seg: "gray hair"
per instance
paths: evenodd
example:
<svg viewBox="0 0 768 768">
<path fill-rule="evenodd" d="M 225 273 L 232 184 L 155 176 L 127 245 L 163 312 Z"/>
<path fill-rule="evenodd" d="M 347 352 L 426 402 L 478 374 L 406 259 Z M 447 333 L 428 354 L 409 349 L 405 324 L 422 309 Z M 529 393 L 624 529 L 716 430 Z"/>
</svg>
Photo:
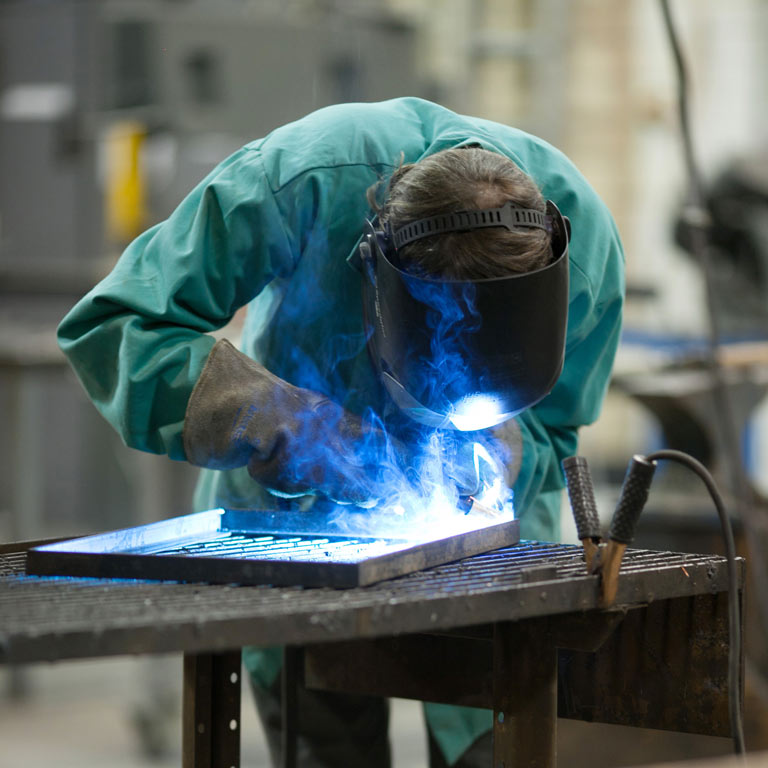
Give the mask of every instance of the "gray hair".
<svg viewBox="0 0 768 768">
<path fill-rule="evenodd" d="M 499 207 L 509 200 L 522 207 L 546 212 L 545 202 L 533 179 L 505 156 L 475 146 L 444 150 L 412 164 L 400 164 L 386 185 L 386 198 L 382 205 L 375 200 L 383 185 L 375 185 L 368 190 L 368 201 L 378 214 L 380 224 L 390 226 L 390 232 L 417 220 L 444 213 Z M 541 229 L 521 228 L 510 231 L 501 226 L 479 230 L 439 234 L 410 243 L 397 250 L 402 267 L 419 273 L 454 279 L 483 279 L 530 271 L 545 266 L 551 260 L 550 235 Z"/>
</svg>

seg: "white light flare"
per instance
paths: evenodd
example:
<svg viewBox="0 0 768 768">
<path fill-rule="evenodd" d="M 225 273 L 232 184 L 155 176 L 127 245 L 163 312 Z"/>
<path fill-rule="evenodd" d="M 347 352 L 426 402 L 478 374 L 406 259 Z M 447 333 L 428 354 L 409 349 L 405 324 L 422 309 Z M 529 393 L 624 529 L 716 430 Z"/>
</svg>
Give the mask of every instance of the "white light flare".
<svg viewBox="0 0 768 768">
<path fill-rule="evenodd" d="M 468 510 L 466 496 L 463 500 L 455 483 L 450 480 L 451 474 L 443 464 L 446 455 L 439 450 L 439 441 L 436 436 L 428 460 L 422 465 L 419 486 L 410 485 L 400 489 L 396 500 L 382 509 L 383 515 L 389 513 L 391 522 L 396 521 L 401 535 L 418 538 L 437 538 L 477 529 L 493 524 L 514 520 L 512 493 L 505 485 L 503 468 L 482 443 L 473 442 L 471 455 L 477 480 L 476 492 L 468 499 L 472 502 Z"/>
<path fill-rule="evenodd" d="M 465 397 L 456 403 L 448 418 L 458 431 L 472 431 L 484 429 L 497 425 L 508 419 L 512 414 L 502 412 L 499 401 L 492 396 L 481 394 L 473 394 Z"/>
<path fill-rule="evenodd" d="M 474 460 L 475 470 L 477 474 L 479 490 L 474 497 L 477 502 L 486 507 L 501 513 L 508 499 L 510 492 L 503 481 L 503 469 L 493 458 L 484 446 L 478 442 L 474 442 Z"/>
<path fill-rule="evenodd" d="M 484 444 L 474 441 L 467 446 L 469 450 L 458 455 L 454 446 L 455 437 L 448 432 L 437 429 L 423 446 L 419 461 L 393 485 L 392 492 L 388 500 L 371 509 L 353 509 L 339 507 L 334 522 L 358 535 L 369 535 L 421 541 L 435 540 L 497 524 L 512 521 L 515 517 L 511 490 L 506 486 L 504 468 L 491 451 Z M 467 487 L 456 478 L 465 478 L 473 473 L 478 480 L 470 496 L 465 495 Z M 471 465 L 460 472 L 449 462 L 468 461 Z"/>
</svg>

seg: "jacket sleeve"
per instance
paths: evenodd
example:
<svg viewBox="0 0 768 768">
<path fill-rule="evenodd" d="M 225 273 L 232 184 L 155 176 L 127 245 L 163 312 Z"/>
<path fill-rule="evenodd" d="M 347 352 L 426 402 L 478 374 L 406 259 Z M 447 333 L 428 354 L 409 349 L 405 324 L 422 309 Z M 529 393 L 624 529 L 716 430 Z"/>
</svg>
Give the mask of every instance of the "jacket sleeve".
<svg viewBox="0 0 768 768">
<path fill-rule="evenodd" d="M 566 201 L 562 208 L 571 218 L 573 233 L 570 248 L 570 279 L 569 314 L 565 361 L 562 373 L 552 392 L 539 404 L 518 417 L 523 439 L 522 467 L 515 488 L 516 506 L 524 537 L 551 539 L 558 536 L 561 492 L 564 484 L 560 461 L 577 451 L 579 427 L 597 420 L 607 388 L 620 334 L 624 291 L 624 258 L 621 244 L 612 216 L 592 192 L 577 201 Z"/>
<path fill-rule="evenodd" d="M 182 430 L 187 402 L 215 341 L 208 333 L 224 326 L 239 308 L 256 296 L 273 278 L 289 275 L 295 266 L 296 246 L 287 232 L 263 167 L 259 149 L 249 145 L 223 162 L 186 197 L 169 219 L 144 233 L 127 248 L 111 273 L 70 311 L 58 328 L 59 343 L 88 394 L 104 417 L 115 427 L 129 446 L 183 460 Z"/>
</svg>

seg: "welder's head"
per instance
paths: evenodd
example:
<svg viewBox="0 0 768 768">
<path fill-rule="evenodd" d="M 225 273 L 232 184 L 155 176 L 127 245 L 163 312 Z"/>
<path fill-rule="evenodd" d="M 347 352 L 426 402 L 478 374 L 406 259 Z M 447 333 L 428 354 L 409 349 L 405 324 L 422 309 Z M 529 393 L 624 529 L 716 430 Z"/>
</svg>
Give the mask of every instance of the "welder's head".
<svg viewBox="0 0 768 768">
<path fill-rule="evenodd" d="M 383 204 L 377 206 L 371 193 L 369 199 L 379 215 L 375 225 L 369 224 L 358 253 L 363 271 L 363 305 L 371 357 L 390 396 L 408 416 L 425 425 L 466 430 L 483 429 L 502 422 L 539 401 L 551 390 L 562 368 L 568 300 L 568 224 L 553 203 L 545 202 L 534 181 L 505 156 L 474 147 L 446 150 L 409 165 L 402 165 L 390 179 Z"/>
<path fill-rule="evenodd" d="M 400 166 L 389 180 L 383 205 L 378 206 L 370 193 L 368 198 L 376 206 L 380 228 L 393 232 L 409 224 L 441 214 L 501 207 L 509 200 L 520 208 L 547 213 L 544 198 L 532 178 L 505 156 L 476 147 L 443 150 L 416 163 Z M 476 280 L 508 276 L 514 273 L 527 272 L 546 265 L 551 260 L 551 234 L 544 229 L 527 227 L 511 229 L 496 227 L 448 232 L 418 239 L 397 249 L 398 260 L 406 271 L 427 276 L 456 280 Z"/>
</svg>

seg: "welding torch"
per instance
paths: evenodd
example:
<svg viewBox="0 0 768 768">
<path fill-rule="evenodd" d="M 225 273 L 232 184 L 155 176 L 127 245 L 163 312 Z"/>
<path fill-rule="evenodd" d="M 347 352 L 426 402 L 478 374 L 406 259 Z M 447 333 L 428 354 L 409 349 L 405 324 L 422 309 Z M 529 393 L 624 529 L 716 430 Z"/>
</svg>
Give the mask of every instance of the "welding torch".
<svg viewBox="0 0 768 768">
<path fill-rule="evenodd" d="M 501 481 L 503 471 L 500 465 L 479 442 L 474 441 L 463 445 L 460 450 L 472 453 L 471 461 L 466 454 L 460 459 L 444 470 L 455 485 L 459 494 L 458 507 L 468 514 L 477 514 L 492 519 L 502 515 L 504 502 L 503 491 L 505 487 Z"/>
<path fill-rule="evenodd" d="M 656 464 L 645 457 L 637 455 L 631 459 L 625 476 L 617 506 L 613 516 L 606 543 L 602 542 L 600 522 L 591 478 L 585 457 L 575 456 L 564 459 L 561 464 L 565 475 L 566 486 L 578 536 L 582 543 L 588 574 L 599 574 L 601 587 L 600 605 L 604 608 L 613 604 L 618 588 L 618 578 L 621 562 L 628 545 L 632 543 L 637 522 L 647 500 Z"/>
</svg>

